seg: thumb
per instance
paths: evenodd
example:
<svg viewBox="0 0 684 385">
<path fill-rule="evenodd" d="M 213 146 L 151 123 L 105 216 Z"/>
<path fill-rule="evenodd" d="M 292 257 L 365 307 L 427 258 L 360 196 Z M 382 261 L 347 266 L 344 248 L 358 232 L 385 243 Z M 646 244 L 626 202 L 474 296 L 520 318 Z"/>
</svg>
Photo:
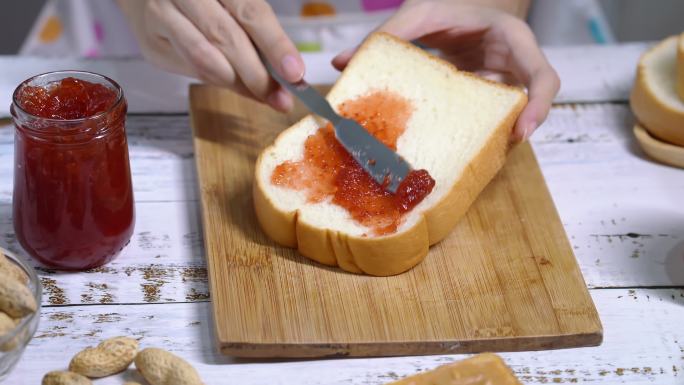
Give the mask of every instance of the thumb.
<svg viewBox="0 0 684 385">
<path fill-rule="evenodd" d="M 332 62 L 333 67 L 340 71 L 344 70 L 351 58 L 355 53 L 357 51 L 359 46 L 355 46 L 355 47 L 344 50 L 333 58 L 331 64 Z"/>
</svg>

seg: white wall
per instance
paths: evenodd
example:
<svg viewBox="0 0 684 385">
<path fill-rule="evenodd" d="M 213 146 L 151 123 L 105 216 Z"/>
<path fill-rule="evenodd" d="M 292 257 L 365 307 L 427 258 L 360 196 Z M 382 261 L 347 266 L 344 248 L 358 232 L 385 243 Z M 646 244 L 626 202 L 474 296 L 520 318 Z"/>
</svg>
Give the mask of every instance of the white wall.
<svg viewBox="0 0 684 385">
<path fill-rule="evenodd" d="M 540 43 L 546 46 L 600 43 L 600 39 L 609 42 L 614 42 L 659 40 L 673 34 L 684 32 L 684 1 L 680 0 L 534 0 L 528 19 Z M 593 31 L 589 23 L 593 23 Z"/>
</svg>

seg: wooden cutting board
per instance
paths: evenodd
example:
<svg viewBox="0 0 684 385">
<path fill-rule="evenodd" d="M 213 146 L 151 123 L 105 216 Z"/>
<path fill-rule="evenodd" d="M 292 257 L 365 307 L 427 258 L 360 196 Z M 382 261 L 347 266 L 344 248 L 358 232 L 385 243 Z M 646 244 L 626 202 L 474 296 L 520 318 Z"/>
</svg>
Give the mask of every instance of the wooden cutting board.
<svg viewBox="0 0 684 385">
<path fill-rule="evenodd" d="M 190 88 L 190 104 L 196 159 L 201 195 L 204 233 L 218 348 L 225 354 L 247 357 L 298 357 L 408 355 L 494 351 L 532 350 L 597 345 L 602 341 L 602 327 L 531 148 L 528 144 L 519 145 L 511 154 L 506 166 L 486 189 L 450 236 L 432 248 L 425 261 L 407 273 L 391 277 L 375 277 L 356 275 L 315 263 L 292 250 L 278 246 L 264 235 L 256 222 L 251 195 L 255 159 L 263 147 L 271 143 L 276 134 L 300 118 L 304 112 L 300 106 L 290 115 L 281 115 L 264 106 L 226 90 L 197 85 Z"/>
</svg>

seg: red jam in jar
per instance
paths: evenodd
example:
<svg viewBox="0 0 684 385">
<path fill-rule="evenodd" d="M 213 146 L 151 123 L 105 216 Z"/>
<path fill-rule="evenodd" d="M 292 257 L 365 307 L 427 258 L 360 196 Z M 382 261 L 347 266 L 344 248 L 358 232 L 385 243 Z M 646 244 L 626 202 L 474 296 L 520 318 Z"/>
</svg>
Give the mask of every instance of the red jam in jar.
<svg viewBox="0 0 684 385">
<path fill-rule="evenodd" d="M 330 197 L 333 203 L 346 209 L 355 220 L 371 229 L 374 235 L 386 235 L 396 231 L 404 215 L 424 199 L 433 189 L 435 182 L 426 170 L 412 170 L 401 183 L 395 194 L 390 193 L 367 174 L 336 139 L 332 126 L 328 124 L 306 139 L 304 147 L 304 158 L 300 161 L 287 161 L 276 166 L 270 180 L 273 184 L 299 190 L 306 190 L 309 202 L 319 202 Z M 412 111 L 409 101 L 398 95 L 384 91 L 376 91 L 353 100 L 342 103 L 339 107 L 340 114 L 357 121 L 370 133 L 390 148 L 396 150 L 397 140 L 403 133 Z"/>
<path fill-rule="evenodd" d="M 16 236 L 23 248 L 33 257 L 48 267 L 69 270 L 82 270 L 96 267 L 111 261 L 129 241 L 134 229 L 134 204 L 125 127 L 127 104 L 120 86 L 112 80 L 98 74 L 76 71 L 61 71 L 39 75 L 25 81 L 15 90 L 11 110 L 15 128 L 15 157 L 13 203 L 13 219 Z"/>
</svg>

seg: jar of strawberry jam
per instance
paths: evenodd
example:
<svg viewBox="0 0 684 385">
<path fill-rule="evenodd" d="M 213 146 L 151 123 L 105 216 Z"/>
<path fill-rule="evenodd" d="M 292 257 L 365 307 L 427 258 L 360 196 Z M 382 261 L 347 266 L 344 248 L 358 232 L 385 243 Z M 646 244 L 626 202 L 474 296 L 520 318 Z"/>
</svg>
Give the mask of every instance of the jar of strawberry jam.
<svg viewBox="0 0 684 385">
<path fill-rule="evenodd" d="M 39 75 L 22 82 L 14 92 L 11 112 L 15 127 L 15 157 L 13 203 L 13 219 L 16 236 L 23 248 L 36 259 L 49 267 L 67 270 L 84 270 L 102 265 L 113 259 L 129 241 L 134 227 L 134 204 L 125 127 L 127 104 L 120 86 L 109 78 L 93 73 L 74 71 L 60 71 Z"/>
</svg>

